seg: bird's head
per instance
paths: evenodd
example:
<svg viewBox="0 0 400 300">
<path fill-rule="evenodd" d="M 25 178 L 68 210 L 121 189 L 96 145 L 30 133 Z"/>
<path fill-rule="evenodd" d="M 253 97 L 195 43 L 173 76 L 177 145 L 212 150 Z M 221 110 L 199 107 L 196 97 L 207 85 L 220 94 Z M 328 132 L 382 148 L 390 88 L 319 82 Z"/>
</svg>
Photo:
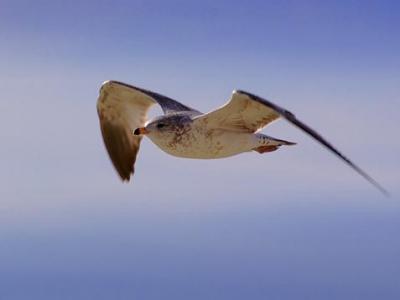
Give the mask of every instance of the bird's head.
<svg viewBox="0 0 400 300">
<path fill-rule="evenodd" d="M 134 132 L 135 135 L 147 135 L 150 139 L 156 138 L 154 139 L 161 138 L 166 138 L 173 135 L 182 130 L 185 125 L 185 120 L 182 116 L 178 115 L 172 115 L 168 116 L 163 116 L 157 117 L 151 120 L 143 127 L 135 129 Z"/>
</svg>

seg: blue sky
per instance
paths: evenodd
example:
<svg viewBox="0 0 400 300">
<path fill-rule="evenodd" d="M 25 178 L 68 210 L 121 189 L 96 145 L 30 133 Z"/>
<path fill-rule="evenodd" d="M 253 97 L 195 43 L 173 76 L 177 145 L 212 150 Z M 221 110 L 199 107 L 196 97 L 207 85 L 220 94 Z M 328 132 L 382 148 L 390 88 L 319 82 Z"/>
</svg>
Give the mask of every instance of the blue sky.
<svg viewBox="0 0 400 300">
<path fill-rule="evenodd" d="M 249 3 L 226 1 L 0 1 L 0 111 L 1 162 L 0 219 L 0 299 L 344 299 L 398 299 L 400 295 L 400 256 L 399 153 L 400 65 L 399 4 L 395 1 L 253 1 Z M 147 140 L 143 141 L 133 181 L 127 185 L 120 182 L 106 154 L 101 138 L 95 106 L 100 84 L 107 79 L 115 79 L 157 91 L 205 112 L 225 103 L 233 89 L 244 89 L 269 99 L 289 109 L 323 135 L 385 186 L 393 195 L 385 199 L 364 180 L 308 137 L 282 120 L 263 131 L 271 135 L 298 142 L 297 146 L 264 155 L 249 153 L 227 159 L 208 161 L 178 159 L 163 153 Z"/>
</svg>

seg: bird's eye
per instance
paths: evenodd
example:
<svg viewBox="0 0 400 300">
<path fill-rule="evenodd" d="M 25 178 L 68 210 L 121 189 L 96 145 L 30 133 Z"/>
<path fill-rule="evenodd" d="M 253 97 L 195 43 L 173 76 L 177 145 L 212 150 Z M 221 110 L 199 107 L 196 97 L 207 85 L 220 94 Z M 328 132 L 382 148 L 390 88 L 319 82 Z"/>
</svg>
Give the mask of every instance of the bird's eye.
<svg viewBox="0 0 400 300">
<path fill-rule="evenodd" d="M 159 129 L 160 129 L 166 126 L 166 124 L 162 123 L 158 123 L 156 127 Z"/>
</svg>

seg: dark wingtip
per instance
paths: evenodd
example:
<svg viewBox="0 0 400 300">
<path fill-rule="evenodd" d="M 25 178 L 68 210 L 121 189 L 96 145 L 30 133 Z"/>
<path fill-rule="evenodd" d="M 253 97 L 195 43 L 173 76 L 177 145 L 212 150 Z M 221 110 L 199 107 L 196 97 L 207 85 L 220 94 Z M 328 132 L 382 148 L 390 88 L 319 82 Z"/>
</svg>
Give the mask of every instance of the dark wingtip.
<svg viewBox="0 0 400 300">
<path fill-rule="evenodd" d="M 382 193 L 382 194 L 388 198 L 392 197 L 391 196 L 391 194 L 384 188 L 378 184 L 376 184 L 378 183 L 374 184 Z"/>
<path fill-rule="evenodd" d="M 116 168 L 116 170 L 120 178 L 123 183 L 128 183 L 130 180 L 131 174 L 133 174 L 133 170 L 131 170 L 127 172 L 124 170 L 119 169 L 121 168 Z"/>
</svg>

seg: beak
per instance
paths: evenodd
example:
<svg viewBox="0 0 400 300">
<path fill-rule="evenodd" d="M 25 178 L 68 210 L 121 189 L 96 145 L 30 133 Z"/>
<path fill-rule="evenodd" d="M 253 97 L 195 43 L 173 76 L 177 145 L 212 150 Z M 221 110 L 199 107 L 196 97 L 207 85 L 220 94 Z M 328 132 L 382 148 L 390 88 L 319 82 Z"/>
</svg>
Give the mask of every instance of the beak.
<svg viewBox="0 0 400 300">
<path fill-rule="evenodd" d="M 134 135 L 144 135 L 149 133 L 149 131 L 144 127 L 140 127 L 142 128 L 138 128 L 134 131 Z"/>
</svg>

